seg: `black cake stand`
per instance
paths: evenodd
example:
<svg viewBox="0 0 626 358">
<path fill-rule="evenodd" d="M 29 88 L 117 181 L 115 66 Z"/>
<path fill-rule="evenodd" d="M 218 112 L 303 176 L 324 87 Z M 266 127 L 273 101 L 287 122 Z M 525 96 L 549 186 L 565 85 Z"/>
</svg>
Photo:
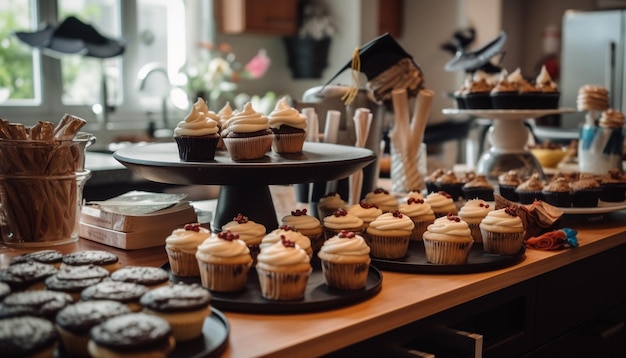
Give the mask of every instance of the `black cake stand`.
<svg viewBox="0 0 626 358">
<path fill-rule="evenodd" d="M 112 156 L 134 173 L 148 180 L 162 183 L 192 185 L 221 185 L 217 205 L 212 225 L 213 229 L 217 231 L 240 212 L 266 227 L 268 231 L 278 228 L 278 223 L 273 202 L 268 185 L 284 185 L 328 181 L 342 179 L 372 163 L 376 158 L 372 150 L 356 147 L 323 143 L 305 143 L 302 153 L 280 155 L 269 151 L 262 159 L 235 163 L 225 151 L 218 151 L 213 162 L 184 162 L 179 159 L 177 147 L 174 142 L 130 146 L 117 151 Z"/>
</svg>

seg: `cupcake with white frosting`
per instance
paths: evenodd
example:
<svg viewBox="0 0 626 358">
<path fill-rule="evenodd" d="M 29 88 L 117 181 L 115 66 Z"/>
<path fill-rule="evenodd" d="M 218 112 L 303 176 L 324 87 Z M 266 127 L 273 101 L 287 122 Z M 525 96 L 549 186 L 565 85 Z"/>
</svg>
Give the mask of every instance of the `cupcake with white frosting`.
<svg viewBox="0 0 626 358">
<path fill-rule="evenodd" d="M 239 235 L 239 239 L 243 240 L 249 248 L 251 256 L 255 261 L 260 249 L 259 247 L 263 238 L 267 233 L 265 226 L 250 219 L 246 216 L 238 212 L 238 215 L 221 227 L 221 231 L 229 231 Z"/>
<path fill-rule="evenodd" d="M 312 271 L 309 255 L 294 242 L 285 239 L 263 249 L 258 256 L 258 261 L 256 267 L 262 296 L 267 299 L 274 300 L 302 300 L 304 297 L 309 278 Z"/>
<path fill-rule="evenodd" d="M 171 273 L 178 276 L 199 276 L 200 274 L 197 262 L 195 255 L 198 247 L 203 241 L 211 235 L 210 231 L 202 226 L 198 223 L 187 224 L 182 228 L 175 229 L 165 240 L 165 247 L 170 265 Z"/>
<path fill-rule="evenodd" d="M 253 260 L 247 245 L 243 240 L 239 239 L 239 235 L 228 231 L 223 231 L 209 237 L 200 244 L 195 255 L 199 267 L 202 286 L 211 291 L 224 292 L 235 292 L 243 289 L 247 282 L 248 271 L 252 265 Z"/>
<path fill-rule="evenodd" d="M 216 148 L 219 140 L 217 115 L 209 110 L 202 98 L 198 98 L 191 108 L 190 113 L 186 116 L 184 120 L 179 122 L 174 130 L 174 138 L 177 144 L 179 157 L 182 161 L 208 161 L 214 159 Z"/>
<path fill-rule="evenodd" d="M 323 228 L 320 220 L 316 217 L 308 215 L 308 211 L 305 207 L 304 209 L 298 209 L 291 211 L 289 215 L 284 216 L 281 220 L 281 224 L 294 228 L 299 232 L 309 238 L 313 251 L 318 251 L 324 240 Z"/>
<path fill-rule="evenodd" d="M 363 237 L 357 233 L 351 232 L 343 231 L 326 241 L 318 254 L 321 262 L 326 284 L 330 287 L 339 289 L 350 290 L 363 289 L 366 285 L 371 259 L 369 255 L 370 249 Z"/>
<path fill-rule="evenodd" d="M 480 228 L 480 224 L 485 216 L 486 217 L 488 213 L 494 210 L 494 205 L 487 202 L 481 199 L 470 199 L 459 209 L 458 217 L 467 223 L 471 231 L 471 233 L 475 243 L 482 244 L 483 240 Z"/>
<path fill-rule="evenodd" d="M 310 239 L 306 236 L 299 232 L 295 228 L 285 225 L 281 225 L 280 227 L 272 231 L 265 235 L 261 242 L 260 247 L 261 251 L 265 247 L 267 247 L 285 239 L 294 242 L 306 252 L 309 256 L 313 256 L 313 251 Z"/>
<path fill-rule="evenodd" d="M 414 224 L 414 228 L 411 236 L 411 240 L 415 240 L 417 241 L 422 240 L 422 237 L 428 226 L 433 223 L 436 217 L 432 209 L 428 203 L 426 203 L 424 199 L 416 198 L 411 197 L 399 205 L 399 212 L 410 217 Z"/>
<path fill-rule="evenodd" d="M 273 138 L 269 125 L 268 117 L 261 113 L 254 110 L 251 103 L 247 103 L 242 111 L 233 114 L 233 116 L 224 123 L 222 131 L 222 137 L 231 158 L 236 161 L 258 159 L 263 158 L 271 149 Z"/>
<path fill-rule="evenodd" d="M 465 264 L 474 241 L 473 240 L 468 224 L 457 216 L 451 214 L 436 219 L 433 224 L 429 225 L 423 236 L 425 251 L 428 262 L 435 264 L 454 265 Z"/>
<path fill-rule="evenodd" d="M 277 153 L 297 153 L 302 152 L 303 145 L 306 135 L 306 117 L 296 109 L 290 106 L 287 102 L 286 97 L 282 97 L 277 103 L 273 111 L 268 115 L 269 125 L 274 135 L 272 149 Z"/>
<path fill-rule="evenodd" d="M 383 213 L 389 212 L 398 209 L 398 202 L 396 198 L 386 190 L 382 188 L 378 188 L 368 193 L 364 197 L 363 201 L 367 203 L 376 205 L 377 207 L 381 209 Z"/>
<path fill-rule="evenodd" d="M 381 215 L 372 222 L 366 230 L 365 235 L 371 250 L 371 256 L 386 259 L 397 259 L 406 256 L 408 249 L 408 245 L 414 228 L 414 224 L 410 217 L 397 211 L 392 211 Z"/>
<path fill-rule="evenodd" d="M 483 247 L 484 251 L 489 253 L 511 255 L 519 253 L 523 246 L 523 242 L 526 232 L 521 219 L 517 214 L 517 209 L 508 207 L 489 212 L 486 217 L 482 220 L 480 225 L 483 241 Z"/>
</svg>

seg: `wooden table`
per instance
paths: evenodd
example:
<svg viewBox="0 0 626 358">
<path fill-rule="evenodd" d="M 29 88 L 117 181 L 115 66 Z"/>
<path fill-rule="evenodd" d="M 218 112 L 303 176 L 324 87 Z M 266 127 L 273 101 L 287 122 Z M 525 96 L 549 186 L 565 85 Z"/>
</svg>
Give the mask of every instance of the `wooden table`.
<svg viewBox="0 0 626 358">
<path fill-rule="evenodd" d="M 229 346 L 224 354 L 225 357 L 280 356 L 284 357 L 301 356 L 319 356 L 336 350 L 437 313 L 585 258 L 626 243 L 626 211 L 609 214 L 601 221 L 586 222 L 575 217 L 565 222 L 566 226 L 578 230 L 579 247 L 553 252 L 527 250 L 525 260 L 514 266 L 484 273 L 437 275 L 384 272 L 383 287 L 379 294 L 368 300 L 346 307 L 323 312 L 285 315 L 273 314 L 250 314 L 225 312 L 231 326 Z M 82 239 L 76 243 L 54 247 L 63 252 L 87 249 L 106 249 L 118 254 L 123 264 L 161 266 L 167 259 L 164 249 L 160 247 L 131 251 L 118 250 Z M 6 266 L 11 257 L 23 251 L 3 248 L 0 252 L 0 265 Z"/>
</svg>

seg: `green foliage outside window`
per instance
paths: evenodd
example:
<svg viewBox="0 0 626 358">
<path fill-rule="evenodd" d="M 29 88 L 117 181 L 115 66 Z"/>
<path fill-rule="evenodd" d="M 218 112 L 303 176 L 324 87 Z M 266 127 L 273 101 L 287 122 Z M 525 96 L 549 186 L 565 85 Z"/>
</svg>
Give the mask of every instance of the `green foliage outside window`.
<svg viewBox="0 0 626 358">
<path fill-rule="evenodd" d="M 30 99 L 34 98 L 33 62 L 32 54 L 32 50 L 26 46 L 22 45 L 13 33 L 18 26 L 15 14 L 10 11 L 2 11 L 0 14 L 0 88 L 8 88 L 10 92 L 9 99 Z"/>
</svg>

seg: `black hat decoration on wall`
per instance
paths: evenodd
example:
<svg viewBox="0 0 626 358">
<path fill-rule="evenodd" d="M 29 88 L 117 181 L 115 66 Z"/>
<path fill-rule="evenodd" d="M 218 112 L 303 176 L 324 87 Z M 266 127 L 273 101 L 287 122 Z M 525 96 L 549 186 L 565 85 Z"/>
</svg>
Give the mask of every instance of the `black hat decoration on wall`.
<svg viewBox="0 0 626 358">
<path fill-rule="evenodd" d="M 33 47 L 41 49 L 45 54 L 54 57 L 58 57 L 63 54 L 72 54 L 98 58 L 108 58 L 117 56 L 123 54 L 125 47 L 124 41 L 109 38 L 102 35 L 91 25 L 85 23 L 73 16 L 69 16 L 62 22 L 56 26 L 46 25 L 43 29 L 32 32 L 16 32 L 15 35 L 23 42 Z"/>
<path fill-rule="evenodd" d="M 391 90 L 399 88 L 406 89 L 409 94 L 416 94 L 423 85 L 423 73 L 410 54 L 404 50 L 391 34 L 385 33 L 362 46 L 354 51 L 353 58 L 322 86 L 322 88 L 328 85 L 345 70 L 349 69 L 353 71 L 353 87 L 354 91 L 350 91 L 344 100 L 350 102 L 351 93 L 358 93 L 358 79 L 359 73 L 366 74 L 368 81 L 368 87 L 373 90 L 375 99 L 385 102 L 391 100 Z"/>
</svg>

